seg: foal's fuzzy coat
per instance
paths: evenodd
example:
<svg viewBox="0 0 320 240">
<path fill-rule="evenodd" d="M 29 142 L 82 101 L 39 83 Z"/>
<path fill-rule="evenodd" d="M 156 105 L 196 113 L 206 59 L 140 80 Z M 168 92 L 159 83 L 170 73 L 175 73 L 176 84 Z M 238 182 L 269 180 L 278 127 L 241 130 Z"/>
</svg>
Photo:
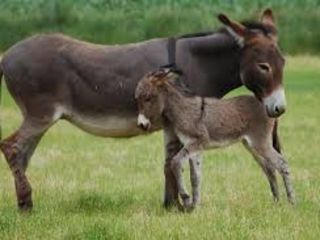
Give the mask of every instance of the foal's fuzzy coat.
<svg viewBox="0 0 320 240">
<path fill-rule="evenodd" d="M 168 68 L 146 75 L 139 83 L 136 90 L 136 99 L 138 103 L 139 112 L 138 125 L 145 129 L 149 129 L 153 123 L 161 119 L 172 126 L 183 146 L 179 153 L 175 156 L 172 162 L 172 168 L 175 174 L 180 194 L 185 207 L 195 207 L 199 201 L 200 195 L 199 189 L 200 175 L 200 152 L 204 149 L 216 148 L 229 145 L 236 142 L 242 141 L 262 168 L 268 179 L 275 201 L 279 198 L 278 186 L 276 181 L 275 170 L 278 170 L 282 176 L 285 184 L 288 200 L 292 203 L 294 202 L 294 194 L 291 182 L 289 170 L 287 162 L 281 154 L 275 150 L 272 144 L 272 133 L 276 119 L 268 117 L 264 107 L 254 96 L 241 96 L 225 100 L 220 100 L 212 98 L 202 98 L 198 96 L 187 96 L 174 85 L 174 81 L 180 76 Z M 184 186 L 182 176 L 182 167 L 183 161 L 190 159 L 191 177 L 193 196 L 192 204 L 190 198 Z"/>
</svg>

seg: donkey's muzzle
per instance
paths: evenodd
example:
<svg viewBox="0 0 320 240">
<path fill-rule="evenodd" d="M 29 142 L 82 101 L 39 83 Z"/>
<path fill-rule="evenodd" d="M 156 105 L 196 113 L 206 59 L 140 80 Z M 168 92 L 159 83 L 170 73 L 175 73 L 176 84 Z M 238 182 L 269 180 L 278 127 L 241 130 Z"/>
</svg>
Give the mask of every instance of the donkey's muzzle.
<svg viewBox="0 0 320 240">
<path fill-rule="evenodd" d="M 150 130 L 151 126 L 151 123 L 149 119 L 144 116 L 146 115 L 142 114 L 139 114 L 138 117 L 137 123 L 138 127 L 145 131 L 146 131 Z"/>
<path fill-rule="evenodd" d="M 286 110 L 286 100 L 284 91 L 282 87 L 275 90 L 268 96 L 263 99 L 263 102 L 266 108 L 268 116 L 271 117 L 275 118 L 281 116 Z"/>
</svg>

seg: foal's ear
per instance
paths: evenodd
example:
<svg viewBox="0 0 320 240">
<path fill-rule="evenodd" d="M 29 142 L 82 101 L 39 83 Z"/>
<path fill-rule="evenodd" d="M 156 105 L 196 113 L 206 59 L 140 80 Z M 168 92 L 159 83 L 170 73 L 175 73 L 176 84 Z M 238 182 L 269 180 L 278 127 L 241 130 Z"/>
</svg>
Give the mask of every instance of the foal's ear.
<svg viewBox="0 0 320 240">
<path fill-rule="evenodd" d="M 154 86 L 159 87 L 163 86 L 165 84 L 165 80 L 162 78 L 153 78 L 151 81 L 151 82 Z"/>
<path fill-rule="evenodd" d="M 223 14 L 219 14 L 218 17 L 219 21 L 224 24 L 227 30 L 235 39 L 240 47 L 243 47 L 244 45 L 244 40 L 246 32 L 246 27 L 240 23 L 232 20 L 227 17 L 227 16 Z"/>
</svg>

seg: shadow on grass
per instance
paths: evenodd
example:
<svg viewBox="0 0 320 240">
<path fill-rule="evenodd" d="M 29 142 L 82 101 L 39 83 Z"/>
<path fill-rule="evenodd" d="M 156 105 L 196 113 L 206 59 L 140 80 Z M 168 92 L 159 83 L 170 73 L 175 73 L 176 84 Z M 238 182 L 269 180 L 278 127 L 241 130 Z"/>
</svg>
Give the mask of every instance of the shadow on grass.
<svg viewBox="0 0 320 240">
<path fill-rule="evenodd" d="M 128 210 L 134 207 L 137 203 L 135 196 L 129 193 L 122 193 L 120 192 L 116 194 L 112 195 L 104 193 L 92 192 L 81 192 L 75 196 L 71 196 L 70 200 L 66 202 L 59 202 L 63 206 L 63 210 L 69 213 L 85 213 L 89 214 L 102 213 L 111 213 L 113 212 L 119 214 L 123 214 Z"/>
</svg>

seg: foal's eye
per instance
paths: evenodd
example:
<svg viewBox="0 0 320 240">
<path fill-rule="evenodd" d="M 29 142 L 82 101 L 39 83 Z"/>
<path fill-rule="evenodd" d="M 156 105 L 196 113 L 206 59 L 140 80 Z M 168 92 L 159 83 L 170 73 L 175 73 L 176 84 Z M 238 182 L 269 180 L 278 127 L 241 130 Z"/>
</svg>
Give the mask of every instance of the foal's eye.
<svg viewBox="0 0 320 240">
<path fill-rule="evenodd" d="M 148 97 L 144 99 L 145 102 L 149 102 L 153 99 L 150 97 Z"/>
</svg>

